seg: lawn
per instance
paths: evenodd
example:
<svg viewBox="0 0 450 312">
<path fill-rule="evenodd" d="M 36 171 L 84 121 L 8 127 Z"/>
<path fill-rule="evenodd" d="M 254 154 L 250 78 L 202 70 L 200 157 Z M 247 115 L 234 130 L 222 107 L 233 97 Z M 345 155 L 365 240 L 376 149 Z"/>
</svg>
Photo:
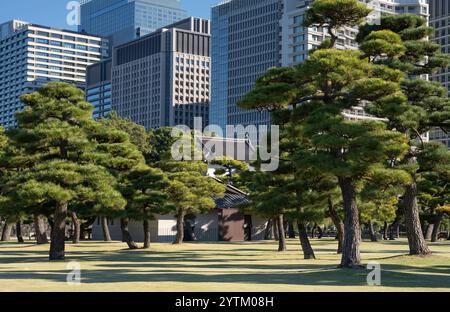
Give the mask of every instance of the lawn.
<svg viewBox="0 0 450 312">
<path fill-rule="evenodd" d="M 363 263 L 376 262 L 381 264 L 381 278 L 382 286 L 368 286 L 366 280 L 368 270 L 338 270 L 339 256 L 335 254 L 336 242 L 332 240 L 312 240 L 319 259 L 314 261 L 303 260 L 297 240 L 289 240 L 288 245 L 289 252 L 276 253 L 276 242 L 228 243 L 217 243 L 211 244 L 197 243 L 174 246 L 167 244 L 153 244 L 151 250 L 128 251 L 123 243 L 86 242 L 76 246 L 71 244 L 67 245 L 68 261 L 77 261 L 81 264 L 82 284 L 78 286 L 71 286 L 66 283 L 67 263 L 51 263 L 47 262 L 48 246 L 35 246 L 31 244 L 0 243 L 0 291 L 197 291 L 368 291 L 450 291 L 450 240 L 430 245 L 435 255 L 426 258 L 405 256 L 407 249 L 407 241 L 382 242 L 376 243 L 364 242 L 362 246 Z"/>
</svg>

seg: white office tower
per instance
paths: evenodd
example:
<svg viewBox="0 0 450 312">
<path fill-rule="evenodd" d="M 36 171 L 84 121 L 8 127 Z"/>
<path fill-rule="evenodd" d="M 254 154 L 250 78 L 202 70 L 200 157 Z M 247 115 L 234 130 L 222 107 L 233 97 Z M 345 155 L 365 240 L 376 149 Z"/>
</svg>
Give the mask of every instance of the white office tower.
<svg viewBox="0 0 450 312">
<path fill-rule="evenodd" d="M 320 45 L 327 37 L 327 29 L 312 27 L 306 28 L 302 26 L 305 13 L 314 0 L 225 0 L 212 8 L 212 60 L 213 64 L 211 112 L 211 123 L 225 127 L 225 125 L 261 125 L 270 124 L 270 117 L 269 112 L 239 109 L 236 104 L 253 86 L 256 80 L 266 72 L 268 68 L 275 66 L 292 66 L 300 63 L 307 59 L 310 50 Z M 408 12 L 428 17 L 428 6 L 425 0 L 359 0 L 374 9 L 368 18 L 368 22 L 377 24 L 382 13 L 392 14 Z M 346 27 L 340 31 L 336 47 L 343 49 L 357 49 L 355 39 L 358 29 Z M 356 108 L 348 117 L 357 119 L 374 117 L 366 115 L 362 108 Z"/>
<path fill-rule="evenodd" d="M 283 19 L 281 23 L 282 30 L 282 66 L 293 66 L 299 64 L 308 58 L 310 50 L 318 47 L 325 40 L 329 37 L 327 29 L 319 27 L 311 27 L 307 28 L 302 26 L 305 13 L 314 0 L 303 0 L 294 2 L 286 2 L 284 9 Z M 428 6 L 425 0 L 359 0 L 374 10 L 367 18 L 368 23 L 376 24 L 380 22 L 381 14 L 392 14 L 409 13 L 416 14 L 428 19 Z M 357 49 L 358 45 L 355 40 L 358 32 L 358 28 L 346 27 L 339 31 L 336 46 L 338 49 L 347 50 Z M 378 119 L 366 113 L 363 107 L 359 106 L 345 112 L 344 115 L 348 120 L 362 120 L 367 119 L 376 120 Z"/>
<path fill-rule="evenodd" d="M 107 48 L 107 42 L 96 36 L 48 27 L 15 20 L 0 24 L 0 125 L 7 128 L 16 126 L 15 113 L 23 109 L 24 105 L 20 100 L 21 95 L 35 90 L 49 81 L 63 81 L 84 88 L 86 80 L 86 67 L 99 61 L 105 55 Z"/>
</svg>

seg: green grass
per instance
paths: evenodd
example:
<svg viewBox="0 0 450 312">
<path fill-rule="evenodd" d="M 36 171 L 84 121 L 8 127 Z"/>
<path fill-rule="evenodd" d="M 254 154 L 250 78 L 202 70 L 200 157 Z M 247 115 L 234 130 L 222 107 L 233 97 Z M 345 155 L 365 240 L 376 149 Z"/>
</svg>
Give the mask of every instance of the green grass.
<svg viewBox="0 0 450 312">
<path fill-rule="evenodd" d="M 288 245 L 289 252 L 283 253 L 276 253 L 277 246 L 275 242 L 230 243 L 216 244 L 195 243 L 176 246 L 165 244 L 153 244 L 151 250 L 128 251 L 122 243 L 89 242 L 76 245 L 67 244 L 67 262 L 51 263 L 47 261 L 48 246 L 36 246 L 29 244 L 6 243 L 0 245 L 0 291 L 200 291 L 373 291 L 450 291 L 450 241 L 431 244 L 434 255 L 430 257 L 414 257 L 406 256 L 408 250 L 406 241 L 382 242 L 376 243 L 364 242 L 362 246 L 362 255 L 364 263 L 377 262 L 381 264 L 382 272 L 382 286 L 368 286 L 366 282 L 367 270 L 338 270 L 339 256 L 335 254 L 336 242 L 332 240 L 312 240 L 319 259 L 314 261 L 303 260 L 297 240 L 289 240 Z M 69 271 L 66 267 L 68 261 L 79 261 L 82 269 L 82 286 L 69 286 L 66 282 L 66 276 Z"/>
</svg>

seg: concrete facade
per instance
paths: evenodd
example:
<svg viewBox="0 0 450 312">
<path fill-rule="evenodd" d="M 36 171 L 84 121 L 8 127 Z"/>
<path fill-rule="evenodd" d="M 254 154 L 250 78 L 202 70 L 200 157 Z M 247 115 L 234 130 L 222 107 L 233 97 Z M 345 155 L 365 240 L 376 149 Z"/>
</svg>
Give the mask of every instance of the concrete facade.
<svg viewBox="0 0 450 312">
<path fill-rule="evenodd" d="M 192 17 L 161 29 L 151 34 L 117 47 L 113 50 L 112 79 L 112 99 L 113 109 L 121 116 L 142 125 L 148 129 L 166 126 L 186 125 L 193 128 L 195 117 L 202 117 L 204 127 L 209 123 L 209 108 L 211 69 L 210 24 L 208 20 Z"/>
</svg>

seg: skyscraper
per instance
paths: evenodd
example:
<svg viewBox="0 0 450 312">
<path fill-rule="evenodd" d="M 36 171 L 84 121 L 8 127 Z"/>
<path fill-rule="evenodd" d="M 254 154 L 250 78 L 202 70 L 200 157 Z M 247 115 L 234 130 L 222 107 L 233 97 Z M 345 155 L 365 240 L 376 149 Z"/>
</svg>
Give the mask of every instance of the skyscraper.
<svg viewBox="0 0 450 312">
<path fill-rule="evenodd" d="M 437 43 L 441 45 L 443 53 L 450 53 L 450 2 L 441 0 L 430 0 L 430 26 L 435 27 L 435 34 L 433 40 Z M 431 80 L 441 83 L 450 93 L 450 69 L 446 68 L 431 76 Z M 436 129 L 430 132 L 430 139 L 442 142 L 450 148 L 450 135 L 446 133 L 441 129 Z"/>
<path fill-rule="evenodd" d="M 81 24 L 78 31 L 85 31 L 100 36 L 109 38 L 112 45 L 118 45 L 137 38 L 144 35 L 151 33 L 160 28 L 178 21 L 187 17 L 186 11 L 182 10 L 180 4 L 180 0 L 81 0 Z"/>
<path fill-rule="evenodd" d="M 89 66 L 86 68 L 86 100 L 94 106 L 93 118 L 97 119 L 107 117 L 112 111 L 112 84 L 111 77 L 112 59 L 110 58 Z"/>
<path fill-rule="evenodd" d="M 266 112 L 251 111 L 239 109 L 236 105 L 237 101 L 251 89 L 257 78 L 264 74 L 268 68 L 275 66 L 292 66 L 300 63 L 307 59 L 310 50 L 320 45 L 328 37 L 326 29 L 314 27 L 306 28 L 302 26 L 304 15 L 309 6 L 315 0 L 228 0 L 220 3 L 212 9 L 212 45 L 213 69 L 211 115 L 211 123 L 223 126 L 228 125 L 270 124 L 270 115 Z M 375 10 L 368 18 L 368 22 L 376 22 L 381 13 L 393 14 L 398 13 L 414 13 L 428 18 L 428 6 L 425 0 L 359 0 Z M 341 49 L 357 49 L 355 39 L 358 29 L 346 27 L 339 34 L 337 47 Z M 348 112 L 348 118 L 357 119 L 374 118 L 367 115 L 362 108 L 355 108 L 353 112 Z"/>
<path fill-rule="evenodd" d="M 209 115 L 211 64 L 210 24 L 209 20 L 191 17 L 160 29 L 153 33 L 114 48 L 112 68 L 112 98 L 113 108 L 120 116 L 131 119 L 149 129 L 167 126 L 185 125 L 194 127 L 194 117 L 203 117 L 203 126 L 209 122 Z"/>
<path fill-rule="evenodd" d="M 284 12 L 282 22 L 282 66 L 291 66 L 299 64 L 306 60 L 311 50 L 319 47 L 322 42 L 329 37 L 326 29 L 318 27 L 312 27 L 306 28 L 302 26 L 304 16 L 310 5 L 315 0 L 302 0 L 294 2 L 285 1 Z M 428 7 L 426 0 L 358 0 L 364 3 L 374 11 L 367 18 L 367 23 L 378 23 L 382 14 L 394 14 L 409 13 L 418 15 L 428 19 L 429 16 Z M 355 39 L 358 32 L 358 27 L 345 27 L 338 32 L 338 39 L 335 46 L 339 49 L 348 50 L 357 49 L 358 45 Z M 352 120 L 371 119 L 376 121 L 376 118 L 366 113 L 363 107 L 359 106 L 345 112 L 344 115 L 347 119 Z"/>
<path fill-rule="evenodd" d="M 15 113 L 23 109 L 25 105 L 19 100 L 20 95 L 33 91 L 45 83 L 52 81 L 65 81 L 84 88 L 86 76 L 86 66 L 98 62 L 102 57 L 106 57 L 107 42 L 96 36 L 42 26 L 14 20 L 0 25 L 0 125 L 7 128 L 16 126 Z"/>
<path fill-rule="evenodd" d="M 252 88 L 256 79 L 265 73 L 268 68 L 281 65 L 280 40 L 280 21 L 283 11 L 283 0 L 228 0 L 220 3 L 212 8 L 212 44 L 213 48 L 212 57 L 213 67 L 211 111 L 211 124 L 219 125 L 224 129 L 227 124 L 231 125 L 270 124 L 270 117 L 268 112 L 249 111 L 238 108 L 236 102 Z"/>
</svg>

